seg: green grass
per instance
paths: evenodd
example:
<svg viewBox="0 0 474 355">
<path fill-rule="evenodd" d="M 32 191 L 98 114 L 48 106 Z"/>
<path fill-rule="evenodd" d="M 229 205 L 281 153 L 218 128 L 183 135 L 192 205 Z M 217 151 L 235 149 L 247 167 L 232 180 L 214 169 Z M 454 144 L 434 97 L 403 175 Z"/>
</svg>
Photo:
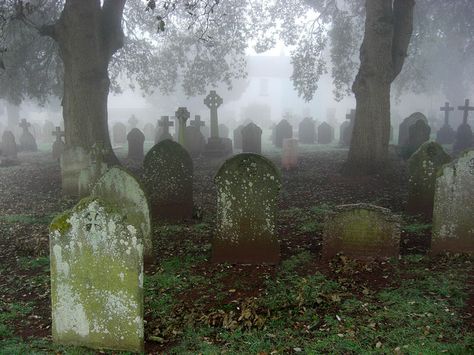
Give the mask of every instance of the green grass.
<svg viewBox="0 0 474 355">
<path fill-rule="evenodd" d="M 17 214 L 13 215 L 6 215 L 0 216 L 0 222 L 2 222 L 10 224 L 18 223 L 25 224 L 46 224 L 46 225 L 50 224 L 54 217 L 54 215 L 40 216 L 36 216 L 21 214 Z"/>
</svg>

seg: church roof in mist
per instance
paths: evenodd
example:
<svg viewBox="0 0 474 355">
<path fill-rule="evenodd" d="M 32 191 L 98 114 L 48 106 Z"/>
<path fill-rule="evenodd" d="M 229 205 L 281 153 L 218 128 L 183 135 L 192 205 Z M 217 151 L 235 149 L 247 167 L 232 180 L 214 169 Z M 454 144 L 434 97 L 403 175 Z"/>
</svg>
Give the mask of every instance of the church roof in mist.
<svg viewBox="0 0 474 355">
<path fill-rule="evenodd" d="M 274 78 L 280 78 L 289 79 L 291 75 L 292 71 L 292 67 L 290 57 L 281 55 L 282 56 L 247 56 L 247 69 L 249 77 Z"/>
</svg>

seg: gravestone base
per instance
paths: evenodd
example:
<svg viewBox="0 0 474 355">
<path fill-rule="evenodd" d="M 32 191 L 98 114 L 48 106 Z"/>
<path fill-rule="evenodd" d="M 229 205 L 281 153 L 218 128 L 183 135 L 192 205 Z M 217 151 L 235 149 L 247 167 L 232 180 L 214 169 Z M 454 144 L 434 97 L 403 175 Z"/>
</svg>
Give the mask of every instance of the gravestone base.
<svg viewBox="0 0 474 355">
<path fill-rule="evenodd" d="M 230 155 L 233 153 L 232 146 L 232 141 L 227 138 L 209 138 L 204 150 L 204 155 L 207 157 L 225 157 Z"/>
<path fill-rule="evenodd" d="M 212 247 L 212 262 L 217 263 L 246 264 L 269 264 L 271 265 L 278 264 L 280 260 L 280 248 L 278 243 L 273 236 L 268 236 L 268 238 L 263 238 L 260 240 L 256 241 L 241 239 L 238 244 L 234 244 L 230 243 L 226 240 L 218 239 L 214 240 Z"/>
</svg>

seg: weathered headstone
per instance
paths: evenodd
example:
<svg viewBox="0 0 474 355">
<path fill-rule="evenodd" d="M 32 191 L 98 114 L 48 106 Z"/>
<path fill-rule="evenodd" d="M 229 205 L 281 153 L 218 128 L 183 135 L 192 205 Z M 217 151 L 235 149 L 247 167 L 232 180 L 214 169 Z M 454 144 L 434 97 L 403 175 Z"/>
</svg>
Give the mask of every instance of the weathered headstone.
<svg viewBox="0 0 474 355">
<path fill-rule="evenodd" d="M 206 142 L 204 137 L 200 131 L 199 127 L 189 126 L 185 128 L 185 147 L 189 154 L 193 157 L 198 157 L 203 153 Z"/>
<path fill-rule="evenodd" d="M 91 196 L 99 198 L 108 204 L 119 206 L 122 214 L 126 217 L 126 222 L 139 228 L 143 238 L 144 254 L 147 259 L 151 259 L 153 255 L 151 228 L 151 220 L 149 204 L 144 190 L 138 180 L 132 175 L 124 169 L 120 167 L 112 167 L 100 178 L 94 186 L 91 192 Z"/>
<path fill-rule="evenodd" d="M 427 125 L 429 123 L 428 122 L 427 118 L 423 114 L 419 112 L 416 112 L 411 115 L 403 120 L 399 127 L 399 130 L 398 145 L 402 147 L 406 147 L 408 145 L 409 135 L 409 128 L 419 120 L 423 120 Z"/>
<path fill-rule="evenodd" d="M 67 212 L 55 219 L 50 227 L 51 287 L 52 315 L 52 333 L 54 341 L 63 344 L 69 344 L 101 349 L 125 350 L 138 352 L 144 350 L 143 289 L 143 244 L 140 228 L 125 221 L 119 205 L 111 204 L 95 199 L 84 199 L 71 212 Z"/>
<path fill-rule="evenodd" d="M 341 125 L 341 145 L 345 147 L 349 147 L 351 142 L 353 129 L 354 128 L 356 111 L 357 110 L 351 109 L 350 113 L 346 115 L 346 119 L 348 123 L 349 124 L 343 125 Z"/>
<path fill-rule="evenodd" d="M 289 170 L 294 169 L 298 167 L 298 140 L 294 138 L 288 138 L 283 140 L 282 155 L 282 169 Z"/>
<path fill-rule="evenodd" d="M 262 131 L 260 127 L 255 124 L 251 122 L 249 124 L 242 128 L 241 134 L 242 136 L 242 151 L 245 153 L 250 153 L 261 154 L 262 150 L 262 146 L 261 141 Z"/>
<path fill-rule="evenodd" d="M 474 139 L 473 135 L 472 130 L 468 122 L 468 116 L 470 111 L 474 111 L 474 107 L 469 105 L 469 99 L 465 99 L 465 106 L 459 106 L 458 109 L 463 111 L 463 121 L 461 125 L 457 129 L 455 141 L 453 147 L 453 152 L 457 154 L 465 150 L 474 146 Z"/>
<path fill-rule="evenodd" d="M 144 157 L 144 146 L 145 136 L 138 128 L 134 128 L 127 134 L 128 148 L 128 159 L 136 161 L 142 161 Z"/>
<path fill-rule="evenodd" d="M 125 144 L 126 142 L 127 130 L 126 126 L 123 123 L 119 122 L 115 123 L 112 129 L 113 131 L 113 140 L 114 144 Z"/>
<path fill-rule="evenodd" d="M 179 144 L 170 140 L 164 140 L 153 147 L 145 156 L 144 165 L 145 183 L 150 201 L 152 214 L 154 221 L 177 221 L 192 218 L 193 206 L 193 162 L 188 152 Z"/>
<path fill-rule="evenodd" d="M 65 136 L 65 132 L 60 130 L 62 129 L 58 125 L 55 130 L 48 133 L 56 137 L 52 147 L 52 156 L 54 160 L 59 160 L 66 147 L 65 143 L 64 143 L 61 138 Z"/>
<path fill-rule="evenodd" d="M 242 149 L 242 130 L 244 127 L 243 125 L 239 125 L 233 132 L 233 145 L 235 149 Z"/>
<path fill-rule="evenodd" d="M 143 129 L 143 132 L 145 136 L 145 140 L 147 141 L 151 141 L 153 142 L 155 138 L 155 127 L 152 123 L 148 122 L 149 123 L 146 123 Z"/>
<path fill-rule="evenodd" d="M 293 131 L 292 127 L 286 119 L 282 119 L 275 127 L 275 134 L 274 145 L 277 147 L 282 148 L 284 139 L 291 138 L 293 137 Z"/>
<path fill-rule="evenodd" d="M 19 140 L 20 146 L 20 151 L 31 152 L 36 152 L 37 150 L 37 146 L 36 141 L 33 135 L 30 133 L 28 128 L 32 125 L 25 120 L 27 119 L 22 119 L 19 125 L 22 129 L 23 130 Z"/>
<path fill-rule="evenodd" d="M 436 181 L 435 195 L 434 200 L 433 222 L 431 252 L 437 254 L 446 252 L 457 253 L 474 253 L 474 220 L 473 216 L 474 206 L 474 148 L 463 153 L 458 159 L 443 167 Z"/>
<path fill-rule="evenodd" d="M 444 112 L 445 115 L 444 120 L 444 124 L 437 133 L 437 136 L 436 141 L 440 144 L 452 144 L 454 141 L 455 137 L 455 133 L 452 127 L 450 126 L 449 121 L 449 113 L 453 111 L 454 111 L 454 107 L 450 107 L 449 103 L 447 102 L 446 102 L 444 107 L 440 107 L 440 111 Z"/>
<path fill-rule="evenodd" d="M 229 128 L 224 124 L 219 124 L 219 137 L 222 138 L 229 138 Z"/>
<path fill-rule="evenodd" d="M 217 109 L 222 105 L 223 101 L 221 97 L 213 90 L 211 90 L 209 96 L 208 94 L 204 100 L 204 104 L 210 109 L 211 135 L 205 148 L 205 155 L 212 157 L 223 157 L 232 154 L 232 141 L 229 139 L 219 137 L 219 129 Z"/>
<path fill-rule="evenodd" d="M 243 153 L 235 156 L 225 162 L 219 170 L 215 178 L 215 182 L 217 186 L 217 228 L 212 247 L 212 258 L 214 262 L 243 263 L 259 264 L 264 263 L 274 264 L 279 262 L 280 254 L 276 228 L 276 220 L 278 195 L 281 187 L 280 176 L 276 168 L 268 159 L 256 154 Z"/>
<path fill-rule="evenodd" d="M 407 146 L 403 147 L 401 151 L 404 158 L 407 159 L 424 143 L 428 141 L 430 137 L 431 128 L 423 120 L 419 120 L 409 127 L 409 137 Z"/>
<path fill-rule="evenodd" d="M 353 204 L 351 205 L 343 205 L 336 207 L 335 211 L 328 218 L 325 224 L 324 229 L 322 255 L 323 260 L 327 260 L 340 253 L 355 259 L 366 259 L 379 258 L 398 257 L 399 253 L 400 233 L 400 221 L 399 217 L 392 214 L 390 210 L 380 207 L 367 204 Z"/>
<path fill-rule="evenodd" d="M 3 132 L 2 139 L 0 147 L 0 155 L 4 156 L 5 157 L 14 159 L 17 158 L 18 148 L 16 144 L 15 138 L 14 134 L 11 131 L 7 130 Z"/>
<path fill-rule="evenodd" d="M 432 219 L 434 195 L 436 179 L 438 170 L 445 164 L 449 163 L 451 158 L 438 143 L 432 142 L 426 142 L 412 155 L 408 161 L 409 179 L 409 191 L 407 208 L 407 212 L 412 215 L 420 215 L 429 222 Z"/>
<path fill-rule="evenodd" d="M 190 116 L 190 114 L 186 107 L 179 107 L 175 114 L 176 119 L 179 121 L 179 125 L 178 142 L 183 146 L 185 146 L 185 139 L 186 123 Z"/>
<path fill-rule="evenodd" d="M 334 139 L 334 129 L 327 122 L 323 122 L 318 128 L 318 143 L 321 144 L 331 144 Z"/>
<path fill-rule="evenodd" d="M 169 132 L 169 127 L 172 127 L 175 123 L 169 120 L 169 116 L 161 116 L 161 119 L 158 124 L 159 128 L 156 136 L 155 137 L 155 144 L 156 144 L 166 139 L 168 139 L 172 140 L 173 138 L 171 134 Z"/>
<path fill-rule="evenodd" d="M 314 144 L 316 139 L 316 134 L 315 123 L 313 119 L 309 117 L 306 117 L 300 122 L 299 127 L 298 134 L 299 142 L 303 144 Z"/>
<path fill-rule="evenodd" d="M 62 191 L 63 195 L 68 196 L 75 197 L 79 196 L 79 178 L 81 171 L 88 168 L 91 163 L 90 156 L 82 147 L 68 147 L 62 154 L 60 158 L 62 185 Z"/>
</svg>

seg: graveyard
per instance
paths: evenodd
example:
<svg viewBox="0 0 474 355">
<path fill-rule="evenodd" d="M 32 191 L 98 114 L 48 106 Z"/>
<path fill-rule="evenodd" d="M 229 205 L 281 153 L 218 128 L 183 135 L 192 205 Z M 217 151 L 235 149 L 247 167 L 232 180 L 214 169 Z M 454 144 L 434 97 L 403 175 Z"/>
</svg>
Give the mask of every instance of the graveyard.
<svg viewBox="0 0 474 355">
<path fill-rule="evenodd" d="M 0 355 L 20 354 L 474 354 L 474 159 L 472 61 L 472 19 L 474 4 L 460 0 L 450 9 L 446 2 L 368 0 L 363 4 L 353 0 L 309 2 L 305 0 L 246 1 L 60 0 L 52 2 L 10 0 L 0 5 Z"/>
</svg>

